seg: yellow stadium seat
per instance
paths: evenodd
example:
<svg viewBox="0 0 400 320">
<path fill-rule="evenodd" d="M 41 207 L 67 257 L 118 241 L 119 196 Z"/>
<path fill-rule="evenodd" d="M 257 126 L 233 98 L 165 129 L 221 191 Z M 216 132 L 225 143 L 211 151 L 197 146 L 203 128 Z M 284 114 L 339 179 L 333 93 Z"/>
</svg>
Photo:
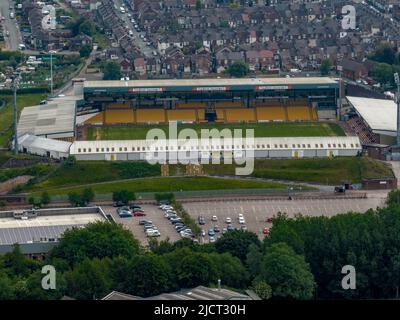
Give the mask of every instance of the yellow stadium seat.
<svg viewBox="0 0 400 320">
<path fill-rule="evenodd" d="M 105 123 L 107 124 L 128 123 L 133 123 L 135 122 L 134 115 L 134 110 L 132 109 L 121 109 L 119 110 L 115 109 L 113 110 L 106 110 L 105 113 Z"/>
<path fill-rule="evenodd" d="M 139 123 L 153 123 L 166 122 L 165 115 L 165 110 L 163 109 L 137 109 L 136 112 L 136 122 Z"/>
<path fill-rule="evenodd" d="M 85 123 L 89 124 L 92 123 L 103 123 L 103 116 L 104 116 L 103 112 L 99 112 L 99 113 L 90 118 L 85 121 Z"/>
<path fill-rule="evenodd" d="M 195 110 L 167 110 L 167 115 L 168 121 L 191 121 L 195 122 L 197 120 L 196 118 L 196 114 Z"/>
<path fill-rule="evenodd" d="M 225 116 L 224 110 L 222 109 L 217 109 L 216 112 L 217 116 L 217 120 L 220 121 L 226 121 Z"/>
<path fill-rule="evenodd" d="M 289 106 L 287 107 L 288 113 L 288 120 L 292 121 L 311 120 L 311 118 L 310 107 L 306 106 Z"/>
<path fill-rule="evenodd" d="M 244 108 L 239 108 L 237 109 L 227 109 L 225 110 L 226 114 L 226 121 L 230 122 L 235 121 L 255 121 L 255 118 L 254 109 Z"/>
<path fill-rule="evenodd" d="M 176 105 L 176 107 L 182 109 L 182 108 L 191 109 L 203 109 L 207 107 L 207 104 L 203 102 L 177 102 Z"/>
<path fill-rule="evenodd" d="M 285 110 L 283 106 L 278 106 L 274 107 L 270 106 L 272 107 L 258 107 L 256 108 L 257 116 L 257 120 L 260 121 L 283 121 L 287 120 Z"/>
<path fill-rule="evenodd" d="M 217 102 L 215 103 L 215 107 L 216 109 L 227 108 L 243 108 L 244 106 L 244 105 L 242 101 L 226 101 L 222 102 Z"/>
</svg>

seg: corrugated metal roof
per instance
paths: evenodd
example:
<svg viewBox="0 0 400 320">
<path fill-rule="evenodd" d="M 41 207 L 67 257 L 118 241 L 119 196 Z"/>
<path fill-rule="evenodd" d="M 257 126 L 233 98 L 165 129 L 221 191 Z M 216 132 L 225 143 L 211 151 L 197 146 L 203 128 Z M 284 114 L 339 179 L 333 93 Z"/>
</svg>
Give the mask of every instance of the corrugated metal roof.
<svg viewBox="0 0 400 320">
<path fill-rule="evenodd" d="M 26 107 L 22 110 L 18 124 L 18 135 L 21 136 L 27 133 L 35 135 L 44 135 L 68 132 L 74 132 L 75 120 L 75 111 L 76 101 L 67 99 L 66 100 L 58 99 L 48 104 L 28 107 Z"/>
<path fill-rule="evenodd" d="M 111 140 L 89 141 L 76 141 L 71 145 L 70 154 L 122 153 L 131 152 L 164 151 L 167 145 L 169 151 L 177 151 L 179 146 L 181 146 L 180 151 L 201 150 L 220 151 L 232 149 L 232 144 L 235 150 L 282 150 L 315 149 L 361 149 L 360 139 L 356 136 L 344 136 L 342 137 L 287 137 L 281 138 L 277 137 L 265 138 L 254 138 L 254 143 L 250 140 L 239 139 L 227 140 L 218 139 L 212 140 L 200 140 L 196 139 L 184 140 Z M 164 147 L 164 150 L 155 148 Z"/>
<path fill-rule="evenodd" d="M 395 132 L 397 129 L 397 107 L 396 103 L 392 100 L 378 99 L 364 98 L 360 97 L 354 97 L 348 96 L 347 99 L 356 110 L 363 119 L 365 120 L 372 130 L 383 131 L 390 131 Z"/>
<path fill-rule="evenodd" d="M 252 85 L 274 85 L 309 84 L 319 84 L 323 85 L 330 84 L 338 84 L 334 79 L 326 77 L 299 77 L 297 78 L 253 78 L 239 79 L 235 78 L 219 79 L 179 79 L 157 80 L 131 80 L 127 81 L 123 80 L 99 81 L 84 81 L 84 88 L 96 88 L 119 87 L 157 87 L 180 86 L 209 86 Z"/>
<path fill-rule="evenodd" d="M 26 134 L 18 138 L 19 147 L 22 148 L 28 148 L 26 149 L 33 148 L 42 149 L 48 151 L 53 151 L 58 152 L 69 153 L 69 150 L 72 143 L 70 142 L 63 141 L 34 136 L 35 135 Z"/>
</svg>

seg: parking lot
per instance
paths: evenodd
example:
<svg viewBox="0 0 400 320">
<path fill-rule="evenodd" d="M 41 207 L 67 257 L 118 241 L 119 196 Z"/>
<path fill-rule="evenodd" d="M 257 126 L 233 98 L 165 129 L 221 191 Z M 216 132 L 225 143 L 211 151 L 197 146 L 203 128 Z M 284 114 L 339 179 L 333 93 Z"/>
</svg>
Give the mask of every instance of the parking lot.
<svg viewBox="0 0 400 320">
<path fill-rule="evenodd" d="M 217 225 L 221 230 L 227 226 L 225 219 L 229 216 L 232 220 L 232 225 L 237 228 L 241 228 L 238 222 L 238 215 L 243 213 L 248 230 L 256 233 L 260 238 L 264 238 L 263 230 L 265 227 L 270 228 L 271 224 L 265 222 L 267 217 L 271 217 L 279 212 L 284 212 L 292 217 L 296 214 L 300 213 L 311 216 L 330 216 L 351 211 L 360 212 L 364 212 L 368 209 L 383 205 L 384 198 L 378 197 L 364 199 L 346 199 L 296 200 L 275 200 L 271 201 L 263 200 L 248 200 L 221 202 L 192 202 L 183 204 L 186 211 L 197 221 L 198 216 L 201 215 L 205 218 L 205 224 L 200 227 L 207 233 L 203 241 L 208 242 L 207 230 Z M 218 222 L 211 221 L 212 216 L 216 215 L 218 219 Z M 216 234 L 215 238 L 221 237 L 222 231 Z"/>
<path fill-rule="evenodd" d="M 141 217 L 120 218 L 117 212 L 116 208 L 108 206 L 109 207 L 102 207 L 105 212 L 112 215 L 116 222 L 123 225 L 132 232 L 136 239 L 140 241 L 142 245 L 147 245 L 150 238 L 147 237 L 145 233 L 142 225 L 139 225 L 139 220 L 143 219 L 152 221 L 157 228 L 160 232 L 160 237 L 155 238 L 160 241 L 169 238 L 172 242 L 176 241 L 180 239 L 180 235 L 176 232 L 173 226 L 164 216 L 164 212 L 154 205 L 141 205 L 141 206 L 147 216 Z"/>
</svg>

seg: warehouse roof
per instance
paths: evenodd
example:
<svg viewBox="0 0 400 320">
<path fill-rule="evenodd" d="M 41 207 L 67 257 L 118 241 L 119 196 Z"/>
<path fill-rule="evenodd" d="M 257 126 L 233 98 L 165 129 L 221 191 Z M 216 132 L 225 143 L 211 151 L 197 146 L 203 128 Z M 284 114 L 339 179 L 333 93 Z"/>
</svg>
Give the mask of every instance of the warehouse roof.
<svg viewBox="0 0 400 320">
<path fill-rule="evenodd" d="M 145 298 L 140 297 L 113 291 L 101 300 L 252 300 L 252 298 L 247 295 L 236 292 L 235 291 L 226 289 L 210 288 L 202 286 L 197 287 L 192 289 L 186 289 L 176 292 L 168 293 L 164 293 L 156 296 Z"/>
<path fill-rule="evenodd" d="M 177 151 L 180 146 L 180 151 L 198 150 L 205 151 L 232 150 L 232 144 L 235 150 L 283 150 L 316 149 L 361 149 L 359 137 L 355 136 L 344 136 L 342 137 L 290 137 L 254 138 L 254 142 L 250 140 L 240 139 L 227 140 L 219 139 L 209 139 L 201 140 L 197 139 L 183 140 L 110 140 L 84 141 L 76 141 L 71 145 L 70 154 L 122 153 L 130 152 L 165 151 L 165 150 L 155 148 L 168 146 L 169 151 Z"/>
<path fill-rule="evenodd" d="M 67 229 L 75 227 L 81 227 L 93 222 L 104 220 L 106 219 L 97 208 L 72 208 L 67 209 L 44 209 L 36 210 L 37 216 L 26 219 L 19 219 L 15 218 L 12 212 L 0 212 L 0 245 L 11 245 L 17 243 L 21 244 L 26 243 L 32 243 L 42 241 L 48 241 L 53 238 L 55 242 Z"/>
<path fill-rule="evenodd" d="M 60 133 L 74 132 L 75 122 L 75 109 L 76 101 L 67 99 L 57 99 L 47 104 L 27 107 L 22 110 L 18 124 L 18 135 L 20 136 L 27 133 L 35 135 L 48 135 Z"/>
<path fill-rule="evenodd" d="M 18 138 L 18 142 L 19 146 L 29 149 L 30 148 L 43 149 L 47 151 L 52 151 L 59 152 L 68 153 L 72 143 L 70 142 L 63 141 L 41 137 L 36 136 L 28 134 L 24 134 Z"/>
<path fill-rule="evenodd" d="M 243 79 L 233 78 L 218 79 L 214 78 L 210 79 L 179 79 L 157 80 L 129 80 L 93 81 L 84 81 L 84 88 L 91 88 L 134 87 L 171 87 L 178 86 L 176 87 L 189 86 L 187 87 L 196 86 L 242 86 L 251 85 L 258 86 L 297 85 L 317 85 L 338 84 L 334 79 L 326 77 L 300 77 L 298 78 L 247 78 Z"/>
<path fill-rule="evenodd" d="M 377 99 L 366 98 L 358 97 L 352 97 L 348 96 L 347 99 L 373 131 L 389 131 L 395 132 L 397 128 L 397 122 L 396 124 L 397 114 L 397 108 L 396 104 L 393 100 Z"/>
</svg>

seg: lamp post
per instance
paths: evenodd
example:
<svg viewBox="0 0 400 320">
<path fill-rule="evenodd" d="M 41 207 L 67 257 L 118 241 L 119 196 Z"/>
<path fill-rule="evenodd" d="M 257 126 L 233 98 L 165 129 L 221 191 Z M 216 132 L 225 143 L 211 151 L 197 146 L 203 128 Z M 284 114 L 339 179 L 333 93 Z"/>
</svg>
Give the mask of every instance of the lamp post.
<svg viewBox="0 0 400 320">
<path fill-rule="evenodd" d="M 50 55 L 50 74 L 51 72 L 50 76 L 51 80 L 50 78 L 51 84 L 51 97 L 53 97 L 53 51 L 49 51 Z"/>
<path fill-rule="evenodd" d="M 14 125 L 14 153 L 17 154 L 18 154 L 18 138 L 17 125 L 18 119 L 17 100 L 17 91 L 19 84 L 20 78 L 19 74 L 15 74 L 14 76 L 12 85 L 13 89 L 13 105 Z"/>
</svg>

